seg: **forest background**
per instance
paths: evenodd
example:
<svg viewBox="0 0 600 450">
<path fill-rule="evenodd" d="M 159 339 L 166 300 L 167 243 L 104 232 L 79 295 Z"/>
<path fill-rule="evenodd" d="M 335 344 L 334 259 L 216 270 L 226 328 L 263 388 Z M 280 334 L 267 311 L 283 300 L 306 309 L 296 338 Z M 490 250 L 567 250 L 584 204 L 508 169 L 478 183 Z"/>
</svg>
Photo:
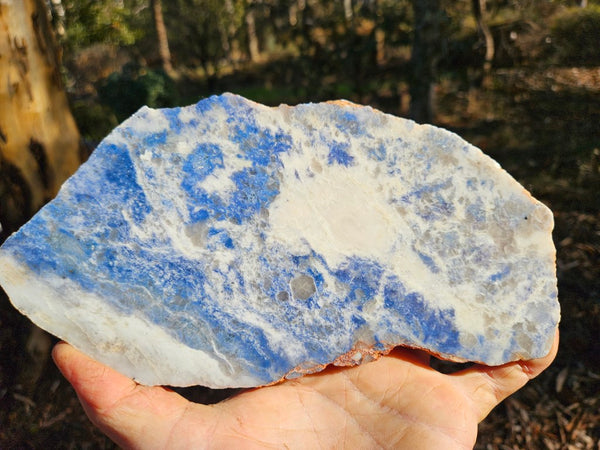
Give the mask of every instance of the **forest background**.
<svg viewBox="0 0 600 450">
<path fill-rule="evenodd" d="M 110 130 L 143 105 L 163 107 L 191 104 L 208 95 L 229 91 L 266 104 L 312 102 L 343 98 L 387 112 L 448 128 L 479 147 L 496 160 L 554 212 L 560 301 L 562 306 L 561 343 L 557 360 L 545 373 L 496 408 L 482 424 L 476 449 L 600 449 L 600 0 L 167 0 L 22 0 L 36 11 L 33 29 L 47 22 L 51 45 L 40 50 L 59 72 L 53 88 L 66 92 L 68 101 L 62 115 L 73 115 L 78 165 Z M 0 448 L 114 448 L 113 444 L 88 422 L 74 393 L 47 356 L 53 339 L 38 332 L 0 295 Z M 12 232 L 54 194 L 61 178 L 47 170 L 56 155 L 28 135 L 27 150 L 36 170 L 20 165 L 25 153 L 13 153 L 11 162 L 3 115 L 19 116 L 3 92 L 0 96 L 0 221 L 4 227 L 0 240 Z M 192 388 L 180 391 L 189 398 L 205 402 L 215 402 L 234 392 Z M 0 7 L 0 21 L 6 25 L 0 34 L 15 31 L 3 3 Z M 8 39 L 13 54 L 23 53 L 24 45 Z M 455 370 L 452 365 L 439 364 L 440 370 Z"/>
</svg>

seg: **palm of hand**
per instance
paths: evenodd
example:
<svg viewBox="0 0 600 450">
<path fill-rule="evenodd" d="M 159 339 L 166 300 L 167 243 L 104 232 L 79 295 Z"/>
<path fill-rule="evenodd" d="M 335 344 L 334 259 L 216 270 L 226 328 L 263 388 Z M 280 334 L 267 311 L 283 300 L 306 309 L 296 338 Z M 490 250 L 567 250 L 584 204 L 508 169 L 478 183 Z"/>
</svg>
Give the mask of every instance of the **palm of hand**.
<svg viewBox="0 0 600 450">
<path fill-rule="evenodd" d="M 441 374 L 428 366 L 428 358 L 418 351 L 397 350 L 375 362 L 350 368 L 329 368 L 318 374 L 284 382 L 277 385 L 246 391 L 218 404 L 209 406 L 192 403 L 172 391 L 159 387 L 149 387 L 138 385 L 128 378 L 92 360 L 65 343 L 58 344 L 54 352 L 55 361 L 65 376 L 73 385 L 90 419 L 121 446 L 132 448 L 271 448 L 473 448 L 477 433 L 477 425 L 497 404 L 547 367 L 555 357 L 558 343 L 558 334 L 550 354 L 538 360 L 508 364 L 500 367 L 475 366 L 452 375 Z"/>
<path fill-rule="evenodd" d="M 423 365 L 408 352 L 397 352 L 394 356 L 386 357 L 376 362 L 348 369 L 330 369 L 324 373 L 271 387 L 248 392 L 220 405 L 234 421 L 228 424 L 232 445 L 243 435 L 249 443 L 261 447 L 276 446 L 287 441 L 289 447 L 314 448 L 448 448 L 451 442 L 457 447 L 472 448 L 477 432 L 478 414 L 465 393 L 447 377 Z"/>
</svg>

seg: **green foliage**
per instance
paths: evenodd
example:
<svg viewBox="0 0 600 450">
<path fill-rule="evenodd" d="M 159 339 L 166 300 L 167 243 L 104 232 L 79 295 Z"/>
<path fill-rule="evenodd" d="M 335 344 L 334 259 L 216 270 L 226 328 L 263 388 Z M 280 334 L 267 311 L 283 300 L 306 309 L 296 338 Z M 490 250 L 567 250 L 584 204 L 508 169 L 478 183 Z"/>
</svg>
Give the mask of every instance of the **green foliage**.
<svg viewBox="0 0 600 450">
<path fill-rule="evenodd" d="M 595 5 L 591 5 L 586 8 L 573 8 L 558 16 L 554 21 L 552 28 L 552 39 L 556 49 L 557 62 L 560 64 L 580 66 L 591 66 L 600 65 L 600 6 Z"/>
<path fill-rule="evenodd" d="M 101 102 L 111 108 L 120 123 L 144 105 L 157 108 L 164 107 L 171 107 L 177 104 L 177 95 L 174 83 L 162 70 L 149 70 L 141 68 L 135 64 L 131 63 L 124 67 L 122 71 L 111 74 L 99 87 L 98 92 Z"/>
<path fill-rule="evenodd" d="M 386 34 L 386 38 L 389 45 L 408 45 L 411 43 L 413 30 L 413 14 L 411 2 L 405 0 L 401 1 L 395 0 L 383 0 L 379 2 L 379 8 L 377 15 L 379 25 Z"/>
<path fill-rule="evenodd" d="M 73 102 L 71 106 L 73 114 L 76 119 L 79 130 L 82 136 L 86 141 L 93 142 L 98 142 L 104 138 L 110 131 L 118 125 L 118 121 L 109 107 L 93 102 L 82 99 Z"/>
<path fill-rule="evenodd" d="M 65 33 L 62 40 L 67 51 L 72 51 L 89 46 L 96 43 L 104 43 L 119 46 L 126 46 L 135 44 L 144 34 L 144 24 L 139 23 L 139 13 L 144 7 L 144 0 L 61 0 L 64 7 L 64 19 Z"/>
<path fill-rule="evenodd" d="M 184 65 L 193 66 L 201 66 L 206 70 L 210 64 L 214 69 L 221 60 L 229 56 L 232 46 L 232 41 L 236 38 L 240 39 L 246 4 L 243 0 L 173 0 L 163 3 L 166 24 L 170 32 L 169 37 L 170 46 L 177 62 Z"/>
</svg>

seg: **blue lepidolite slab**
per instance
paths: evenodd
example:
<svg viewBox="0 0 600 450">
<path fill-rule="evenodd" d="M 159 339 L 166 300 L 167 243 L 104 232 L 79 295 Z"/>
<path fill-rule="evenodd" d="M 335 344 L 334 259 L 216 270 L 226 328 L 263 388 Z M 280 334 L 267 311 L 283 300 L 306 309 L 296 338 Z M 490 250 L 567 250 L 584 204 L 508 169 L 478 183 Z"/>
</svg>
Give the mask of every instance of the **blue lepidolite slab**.
<svg viewBox="0 0 600 450">
<path fill-rule="evenodd" d="M 160 110 L 143 108 L 111 133 L 54 199 L 0 249 L 0 281 L 15 306 L 41 327 L 66 340 L 93 357 L 146 384 L 226 386 L 258 386 L 318 370 L 330 363 L 349 365 L 372 360 L 399 344 L 420 348 L 454 361 L 478 361 L 493 365 L 519 359 L 539 357 L 548 353 L 559 317 L 552 238 L 553 215 L 487 156 L 454 134 L 344 102 L 269 108 L 230 94 L 208 98 L 190 107 Z"/>
</svg>

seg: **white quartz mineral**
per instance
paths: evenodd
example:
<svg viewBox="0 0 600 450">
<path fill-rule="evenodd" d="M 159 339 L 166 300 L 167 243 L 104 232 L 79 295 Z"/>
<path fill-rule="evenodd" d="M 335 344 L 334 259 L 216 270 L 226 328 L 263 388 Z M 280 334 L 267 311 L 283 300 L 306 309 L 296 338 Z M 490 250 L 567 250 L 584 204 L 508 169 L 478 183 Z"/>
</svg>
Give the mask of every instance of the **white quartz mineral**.
<svg viewBox="0 0 600 450">
<path fill-rule="evenodd" d="M 448 131 L 406 120 L 346 102 L 266 107 L 227 93 L 184 108 L 155 110 L 144 107 L 112 132 L 52 201 L 7 241 L 0 250 L 0 282 L 15 306 L 35 323 L 102 362 L 145 384 L 228 386 L 258 386 L 320 370 L 328 364 L 350 365 L 373 360 L 400 344 L 415 347 L 454 361 L 476 361 L 494 365 L 514 360 L 541 357 L 549 351 L 559 318 L 551 212 L 482 152 Z"/>
</svg>

